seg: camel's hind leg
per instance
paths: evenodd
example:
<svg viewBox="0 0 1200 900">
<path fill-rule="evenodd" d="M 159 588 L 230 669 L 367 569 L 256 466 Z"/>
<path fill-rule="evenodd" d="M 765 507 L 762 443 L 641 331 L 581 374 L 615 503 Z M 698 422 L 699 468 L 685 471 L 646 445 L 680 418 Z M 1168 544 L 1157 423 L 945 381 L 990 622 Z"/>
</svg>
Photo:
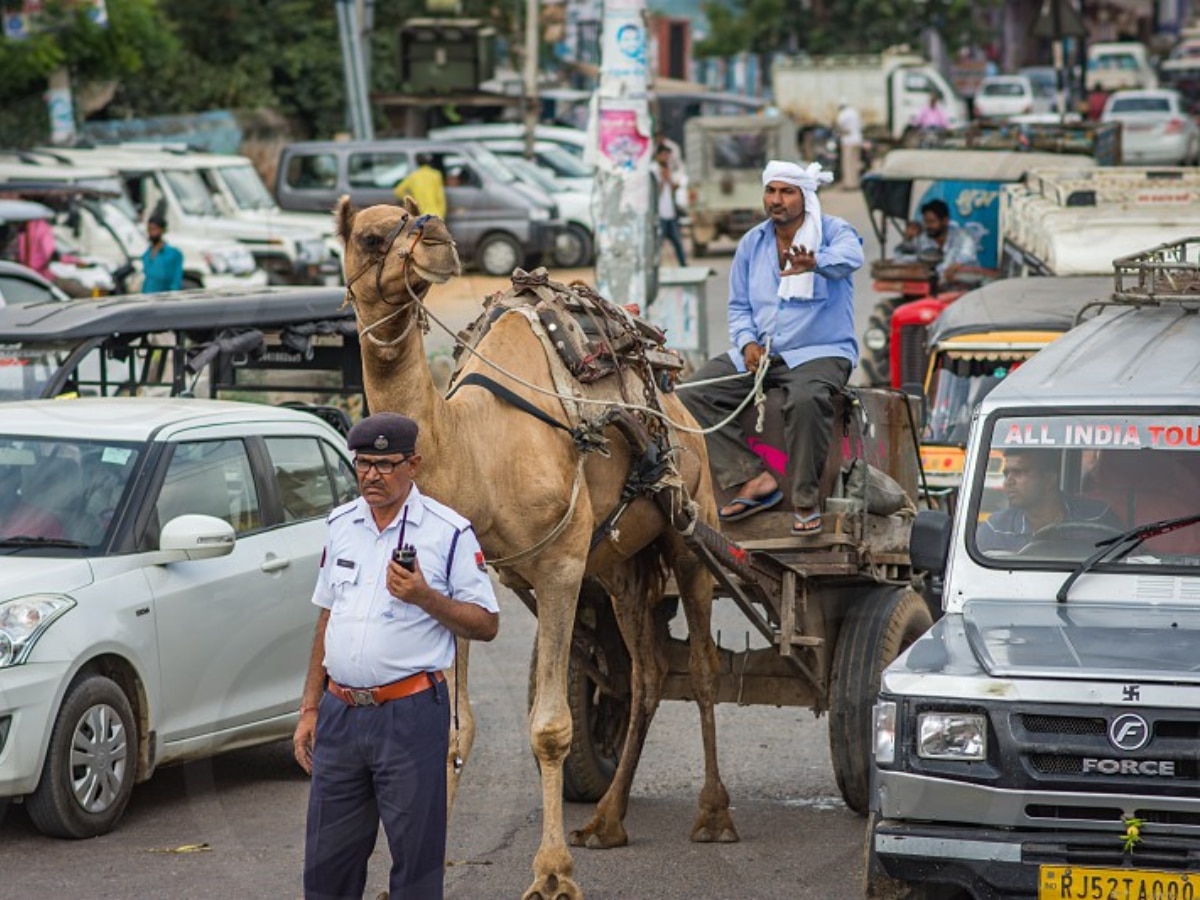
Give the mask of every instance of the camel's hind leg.
<svg viewBox="0 0 1200 900">
<path fill-rule="evenodd" d="M 628 561 L 616 572 L 605 576 L 602 580 L 611 595 L 615 614 L 631 658 L 631 690 L 630 717 L 625 740 L 611 784 L 599 802 L 590 823 L 570 835 L 571 845 L 599 849 L 625 845 L 629 841 L 623 824 L 633 778 L 650 724 L 661 698 L 662 685 L 666 675 L 667 663 L 664 651 L 667 629 L 666 623 L 656 612 L 655 605 L 661 598 L 661 578 L 649 569 L 658 565 L 658 552 L 652 548 L 644 551 L 642 558 Z"/>
<path fill-rule="evenodd" d="M 719 775 L 714 708 L 717 693 L 719 662 L 711 632 L 712 600 L 713 591 L 712 578 L 699 559 L 683 545 L 682 538 L 673 542 L 672 567 L 675 573 L 688 624 L 690 653 L 689 666 L 692 688 L 700 711 L 705 765 L 705 781 L 700 795 L 698 814 L 691 833 L 691 840 L 701 842 L 737 842 L 739 838 L 729 811 L 729 797 Z"/>
<path fill-rule="evenodd" d="M 462 769 L 469 758 L 476 734 L 476 724 L 469 698 L 468 685 L 468 676 L 470 641 L 463 638 L 456 638 L 456 663 L 445 671 L 452 709 L 451 731 L 446 765 L 447 785 L 447 819 L 451 815 Z"/>
</svg>

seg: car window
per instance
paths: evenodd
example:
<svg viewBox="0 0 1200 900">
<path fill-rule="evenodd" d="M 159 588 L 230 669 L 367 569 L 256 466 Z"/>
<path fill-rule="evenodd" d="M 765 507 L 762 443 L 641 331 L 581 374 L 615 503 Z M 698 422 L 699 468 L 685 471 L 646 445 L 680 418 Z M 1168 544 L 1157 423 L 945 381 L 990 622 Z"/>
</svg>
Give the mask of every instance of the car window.
<svg viewBox="0 0 1200 900">
<path fill-rule="evenodd" d="M 930 92 L 932 88 L 929 80 L 927 76 L 918 72 L 906 72 L 904 76 L 904 88 L 906 92 Z"/>
<path fill-rule="evenodd" d="M 359 495 L 359 490 L 356 476 L 350 465 L 342 456 L 322 441 L 321 446 L 330 469 L 333 473 L 334 485 L 336 494 L 335 503 L 339 505 L 354 499 Z"/>
<path fill-rule="evenodd" d="M 1169 113 L 1171 109 L 1170 100 L 1165 97 L 1132 97 L 1130 98 L 1117 98 L 1112 101 L 1111 112 L 1116 113 L 1139 112 L 1162 112 Z"/>
<path fill-rule="evenodd" d="M 255 169 L 250 165 L 219 166 L 213 169 L 215 176 L 221 179 L 228 188 L 239 208 L 245 210 L 269 210 L 275 207 L 274 201 Z"/>
<path fill-rule="evenodd" d="M 14 343 L 6 346 L 0 346 L 0 402 L 39 398 L 47 383 L 61 367 L 74 348 L 70 341 L 53 345 L 34 345 Z"/>
<path fill-rule="evenodd" d="M 296 154 L 289 158 L 285 174 L 286 184 L 290 187 L 300 189 L 334 189 L 337 185 L 337 158 L 332 154 Z"/>
<path fill-rule="evenodd" d="M 213 516 L 229 523 L 239 535 L 262 528 L 259 499 L 245 445 L 240 439 L 181 443 L 176 446 L 161 490 L 155 506 L 159 527 L 179 515 L 194 514 Z"/>
<path fill-rule="evenodd" d="M 171 170 L 164 173 L 166 181 L 176 196 L 183 211 L 189 215 L 210 216 L 218 216 L 219 212 L 215 204 L 209 187 L 199 173 L 192 171 Z"/>
<path fill-rule="evenodd" d="M 983 92 L 985 96 L 1006 97 L 1019 97 L 1024 96 L 1026 92 L 1023 85 L 1019 83 L 1007 82 L 997 83 L 985 84 Z"/>
<path fill-rule="evenodd" d="M 23 436 L 0 436 L 0 538 L 28 537 L 78 542 L 89 547 L 101 544 L 115 523 L 142 449 L 141 445 L 69 439 L 33 439 Z"/>
<path fill-rule="evenodd" d="M 54 295 L 44 286 L 30 280 L 13 275 L 5 274 L 0 274 L 0 306 L 17 306 L 47 301 L 56 299 Z"/>
<path fill-rule="evenodd" d="M 717 169 L 742 170 L 760 170 L 767 164 L 767 134 L 749 132 L 745 133 L 711 133 L 712 166 Z"/>
<path fill-rule="evenodd" d="M 390 188 L 413 171 L 409 153 L 354 153 L 349 156 L 348 165 L 348 179 L 351 187 L 368 188 Z"/>
<path fill-rule="evenodd" d="M 271 459 L 283 506 L 284 520 L 288 522 L 325 516 L 337 503 L 333 483 L 322 451 L 317 438 L 282 438 L 270 437 L 265 440 Z"/>
</svg>

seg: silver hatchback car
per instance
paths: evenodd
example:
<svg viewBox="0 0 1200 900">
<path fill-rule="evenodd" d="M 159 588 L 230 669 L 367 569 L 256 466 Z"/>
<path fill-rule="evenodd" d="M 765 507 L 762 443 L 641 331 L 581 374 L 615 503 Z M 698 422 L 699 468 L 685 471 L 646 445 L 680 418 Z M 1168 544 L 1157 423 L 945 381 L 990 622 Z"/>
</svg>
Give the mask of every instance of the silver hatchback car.
<svg viewBox="0 0 1200 900">
<path fill-rule="evenodd" d="M 79 838 L 106 833 L 121 819 L 135 783 L 149 778 L 157 767 L 286 737 L 294 731 L 316 616 L 309 599 L 318 571 L 327 512 L 358 493 L 343 437 L 308 413 L 256 404 L 171 398 L 89 398 L 6 403 L 0 430 L 0 799 L 22 799 L 33 822 L 46 835 Z"/>
</svg>

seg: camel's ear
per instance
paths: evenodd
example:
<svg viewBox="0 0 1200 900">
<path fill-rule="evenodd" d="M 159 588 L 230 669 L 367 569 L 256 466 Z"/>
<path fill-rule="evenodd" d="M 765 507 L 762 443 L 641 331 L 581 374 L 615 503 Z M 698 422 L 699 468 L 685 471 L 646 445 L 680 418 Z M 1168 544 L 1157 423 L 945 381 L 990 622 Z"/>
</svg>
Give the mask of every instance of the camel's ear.
<svg viewBox="0 0 1200 900">
<path fill-rule="evenodd" d="M 354 219 L 358 211 L 353 205 L 348 195 L 343 195 L 339 200 L 334 210 L 335 222 L 335 229 L 344 244 L 348 242 L 352 229 Z"/>
<path fill-rule="evenodd" d="M 416 201 L 411 196 L 406 195 L 403 202 L 405 209 L 413 216 L 420 216 L 420 210 Z"/>
</svg>

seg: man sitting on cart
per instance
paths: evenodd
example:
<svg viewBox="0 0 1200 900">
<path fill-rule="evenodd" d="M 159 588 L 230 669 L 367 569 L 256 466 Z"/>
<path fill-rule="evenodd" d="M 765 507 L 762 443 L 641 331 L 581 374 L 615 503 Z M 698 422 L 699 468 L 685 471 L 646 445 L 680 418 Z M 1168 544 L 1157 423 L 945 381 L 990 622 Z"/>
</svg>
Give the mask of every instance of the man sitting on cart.
<svg viewBox="0 0 1200 900">
<path fill-rule="evenodd" d="M 833 396 L 844 388 L 859 354 L 854 332 L 853 274 L 864 262 L 861 240 L 854 228 L 841 218 L 822 215 L 816 191 L 819 185 L 833 180 L 817 163 L 807 167 L 775 160 L 768 164 L 762 175 L 767 220 L 748 232 L 739 242 L 730 273 L 729 327 L 734 349 L 708 361 L 693 377 L 698 382 L 765 369 L 763 387 L 784 390 L 783 414 L 789 474 L 787 488 L 794 510 L 793 534 L 815 534 L 822 529 L 818 483 L 826 460 L 833 426 Z M 749 376 L 681 390 L 680 397 L 699 422 L 708 427 L 732 419 L 706 437 L 715 474 L 719 486 L 738 492 L 720 511 L 722 521 L 737 521 L 780 504 L 785 491 L 748 443 L 734 413 L 752 389 Z"/>
<path fill-rule="evenodd" d="M 965 269 L 979 269 L 977 241 L 969 230 L 951 221 L 949 207 L 943 200 L 934 199 L 921 206 L 922 222 L 909 222 L 905 232 L 905 241 L 898 246 L 897 259 L 918 259 L 932 254 L 940 259 L 936 267 L 941 287 L 956 282 Z"/>
</svg>

